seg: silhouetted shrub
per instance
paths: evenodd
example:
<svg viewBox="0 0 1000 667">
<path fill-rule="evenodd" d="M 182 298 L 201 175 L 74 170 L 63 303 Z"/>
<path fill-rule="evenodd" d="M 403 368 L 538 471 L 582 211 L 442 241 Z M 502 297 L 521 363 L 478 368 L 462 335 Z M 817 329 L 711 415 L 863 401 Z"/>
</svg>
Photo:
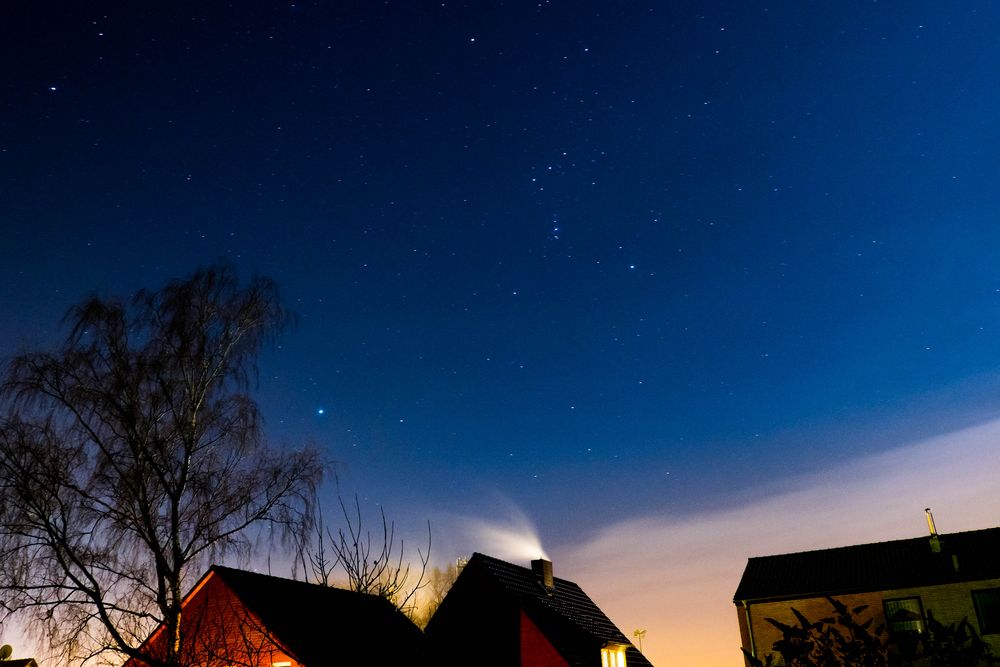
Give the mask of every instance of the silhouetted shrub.
<svg viewBox="0 0 1000 667">
<path fill-rule="evenodd" d="M 833 615 L 812 622 L 796 609 L 792 608 L 798 624 L 789 625 L 771 618 L 765 619 L 782 632 L 782 637 L 773 644 L 772 651 L 762 660 L 743 651 L 752 667 L 769 667 L 782 664 L 789 667 L 985 667 L 1000 663 L 966 618 L 946 626 L 935 619 L 931 611 L 927 611 L 927 631 L 915 636 L 890 637 L 883 623 L 873 628 L 874 619 L 859 620 L 859 616 L 867 609 L 868 604 L 850 608 L 836 598 L 826 597 L 833 610 Z"/>
</svg>

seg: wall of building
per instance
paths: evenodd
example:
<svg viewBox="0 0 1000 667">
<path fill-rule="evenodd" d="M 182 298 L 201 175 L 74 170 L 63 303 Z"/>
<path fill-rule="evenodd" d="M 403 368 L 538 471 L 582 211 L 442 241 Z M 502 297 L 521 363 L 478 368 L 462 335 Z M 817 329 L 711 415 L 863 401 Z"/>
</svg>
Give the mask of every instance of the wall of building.
<svg viewBox="0 0 1000 667">
<path fill-rule="evenodd" d="M 971 593 L 975 589 L 1000 588 L 1000 578 L 981 581 L 947 584 L 943 585 L 833 596 L 850 607 L 868 605 L 868 609 L 858 614 L 858 619 L 874 618 L 873 628 L 886 622 L 883 600 L 898 598 L 920 597 L 925 614 L 929 609 L 936 620 L 947 625 L 967 618 L 978 633 L 980 629 Z M 830 616 L 833 610 L 824 596 L 787 601 L 750 604 L 749 610 L 750 622 L 748 626 L 744 607 L 737 608 L 743 645 L 749 649 L 751 635 L 758 658 L 770 653 L 773 643 L 782 637 L 781 632 L 767 621 L 768 617 L 789 625 L 797 625 L 797 620 L 790 609 L 795 608 L 811 621 Z M 1000 635 L 981 635 L 990 645 L 994 654 L 1000 656 Z"/>
<path fill-rule="evenodd" d="M 569 667 L 569 663 L 560 655 L 551 643 L 523 611 L 520 614 L 520 650 L 521 658 L 520 663 L 521 667 Z"/>
<path fill-rule="evenodd" d="M 185 605 L 181 623 L 182 631 L 187 638 L 187 659 L 190 664 L 215 665 L 226 667 L 270 667 L 275 664 L 289 663 L 290 667 L 299 667 L 297 662 L 272 639 L 259 619 L 245 608 L 238 598 L 218 576 L 210 575 L 200 588 L 196 590 Z"/>
<path fill-rule="evenodd" d="M 283 650 L 269 635 L 257 618 L 247 610 L 228 586 L 216 574 L 212 573 L 202 579 L 188 597 L 183 609 L 181 620 L 182 648 L 181 662 L 209 667 L 271 667 L 287 663 L 288 667 L 300 667 L 296 660 Z M 164 656 L 166 635 L 161 626 L 143 645 L 143 650 L 154 656 Z M 130 658 L 123 667 L 144 667 L 144 663 Z"/>
</svg>

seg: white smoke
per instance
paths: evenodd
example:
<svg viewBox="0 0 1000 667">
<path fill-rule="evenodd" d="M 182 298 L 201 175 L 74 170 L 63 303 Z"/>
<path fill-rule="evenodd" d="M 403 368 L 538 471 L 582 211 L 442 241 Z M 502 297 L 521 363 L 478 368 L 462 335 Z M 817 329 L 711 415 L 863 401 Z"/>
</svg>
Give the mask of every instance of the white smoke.
<svg viewBox="0 0 1000 667">
<path fill-rule="evenodd" d="M 502 497 L 496 504 L 496 514 L 490 518 L 454 517 L 452 523 L 459 543 L 470 545 L 473 550 L 477 551 L 518 564 L 526 565 L 530 560 L 549 557 L 543 547 L 537 530 L 533 523 L 518 506 L 508 499 Z"/>
</svg>

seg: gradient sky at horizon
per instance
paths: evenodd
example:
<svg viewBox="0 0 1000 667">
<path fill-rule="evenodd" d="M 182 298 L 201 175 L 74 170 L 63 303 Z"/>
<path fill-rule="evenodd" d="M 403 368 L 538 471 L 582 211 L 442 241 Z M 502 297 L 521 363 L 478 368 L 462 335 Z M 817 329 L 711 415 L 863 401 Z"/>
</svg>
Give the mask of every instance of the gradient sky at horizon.
<svg viewBox="0 0 1000 667">
<path fill-rule="evenodd" d="M 341 491 L 384 506 L 403 525 L 436 524 L 435 551 L 443 560 L 482 547 L 446 529 L 460 517 L 534 524 L 546 550 L 572 561 L 572 549 L 639 517 L 681 521 L 763 502 L 792 483 L 918 440 L 989 422 L 999 414 L 1000 271 L 998 81 L 1000 7 L 986 3 L 899 3 L 297 2 L 177 3 L 158 9 L 124 2 L 6 3 L 0 10 L 0 282 L 0 345 L 5 353 L 57 340 L 62 313 L 89 293 L 128 295 L 221 259 L 278 281 L 299 325 L 263 357 L 258 397 L 275 441 L 318 444 L 337 461 Z M 654 619 L 645 622 L 654 647 L 658 628 Z"/>
</svg>

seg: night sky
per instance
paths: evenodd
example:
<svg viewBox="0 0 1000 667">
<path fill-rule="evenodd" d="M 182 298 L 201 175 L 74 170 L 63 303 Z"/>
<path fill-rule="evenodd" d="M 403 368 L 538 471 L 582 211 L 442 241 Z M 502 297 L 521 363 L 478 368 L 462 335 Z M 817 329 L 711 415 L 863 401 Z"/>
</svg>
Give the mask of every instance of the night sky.
<svg viewBox="0 0 1000 667">
<path fill-rule="evenodd" d="M 617 548 L 659 557 L 643 536 L 781 497 L 930 438 L 989 423 L 1000 415 L 1000 39 L 1000 6 L 993 3 L 565 2 L 287 2 L 107 3 L 5 2 L 0 11 L 0 346 L 5 354 L 56 341 L 64 310 L 90 293 L 126 295 L 220 260 L 276 279 L 299 324 L 263 356 L 257 393 L 273 440 L 286 446 L 313 443 L 338 462 L 339 491 L 385 509 L 408 532 L 432 521 L 436 562 L 490 547 L 470 525 L 533 526 L 560 574 L 579 581 L 626 631 L 645 626 L 653 662 L 681 664 L 683 638 L 668 617 L 680 597 L 664 574 L 678 566 L 664 553 L 647 578 L 647 604 L 615 585 L 615 555 L 587 563 L 581 554 L 620 526 L 639 525 Z M 753 541 L 722 545 L 735 573 L 711 582 L 722 622 L 697 664 L 741 664 L 732 598 L 745 557 L 784 550 L 919 535 L 925 506 L 953 502 L 945 493 L 967 483 L 952 477 L 931 491 L 902 479 L 905 524 L 883 518 L 876 533 L 810 533 L 776 509 L 754 528 Z M 937 517 L 942 531 L 1000 524 L 1000 501 L 955 503 L 954 513 Z M 862 513 L 877 515 L 879 507 L 829 495 Z M 960 465 L 967 449 L 956 444 L 949 461 Z"/>
</svg>

